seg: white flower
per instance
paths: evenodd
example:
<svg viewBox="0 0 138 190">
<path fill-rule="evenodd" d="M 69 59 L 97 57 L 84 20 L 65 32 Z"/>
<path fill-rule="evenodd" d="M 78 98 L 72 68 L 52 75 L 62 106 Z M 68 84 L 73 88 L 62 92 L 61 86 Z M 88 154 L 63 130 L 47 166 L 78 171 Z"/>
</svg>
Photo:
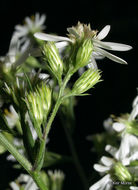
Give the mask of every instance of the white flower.
<svg viewBox="0 0 138 190">
<path fill-rule="evenodd" d="M 9 110 L 10 108 L 10 113 L 6 108 L 5 113 L 4 115 L 7 122 L 8 126 L 12 128 L 16 125 L 19 120 L 19 117 L 17 113 L 12 105 L 11 104 Z"/>
<path fill-rule="evenodd" d="M 12 190 L 18 190 L 22 187 L 18 184 L 22 183 L 25 185 L 22 185 L 23 189 L 26 190 L 38 190 L 38 188 L 33 180 L 30 176 L 25 174 L 21 174 L 17 179 L 17 181 L 16 179 L 17 183 L 13 182 L 10 183 L 10 188 L 11 186 Z"/>
<path fill-rule="evenodd" d="M 131 185 L 130 190 L 138 190 L 138 187 L 134 186 L 132 186 Z"/>
<path fill-rule="evenodd" d="M 119 121 L 118 122 L 114 122 L 112 126 L 115 131 L 120 132 L 125 132 L 125 131 L 127 128 L 127 123 L 132 121 L 135 120 L 138 115 L 138 97 L 137 95 L 132 104 L 132 110 L 128 118 L 120 118 L 122 117 L 118 118 Z M 123 136 L 123 133 L 122 134 Z"/>
<path fill-rule="evenodd" d="M 16 65 L 18 65 L 25 61 L 28 56 L 30 55 L 37 54 L 33 48 L 32 45 L 32 39 L 33 35 L 35 32 L 39 32 L 45 29 L 44 23 L 46 18 L 46 16 L 44 14 L 40 16 L 39 13 L 36 13 L 32 18 L 26 17 L 25 20 L 25 24 L 23 25 L 17 25 L 15 26 L 15 30 L 12 37 L 16 39 L 16 43 L 18 43 L 22 54 L 24 51 L 24 54 L 20 56 L 19 60 L 17 61 Z M 12 41 L 11 40 L 11 46 L 15 44 Z"/>
<path fill-rule="evenodd" d="M 136 96 L 132 104 L 132 108 L 133 108 L 131 112 L 129 117 L 129 121 L 134 120 L 138 115 L 138 96 Z"/>
<path fill-rule="evenodd" d="M 109 117 L 108 119 L 107 117 L 107 119 L 103 121 L 103 125 L 107 132 L 112 133 L 113 133 L 113 128 L 112 127 L 113 123 L 113 119 Z"/>
<path fill-rule="evenodd" d="M 64 180 L 65 176 L 63 172 L 59 170 L 55 170 L 53 171 L 49 170 L 48 173 L 48 174 L 51 178 L 53 181 L 59 180 L 62 181 Z"/>
<path fill-rule="evenodd" d="M 100 59 L 106 57 L 118 63 L 125 64 L 127 64 L 127 62 L 120 58 L 104 50 L 105 49 L 109 50 L 122 51 L 126 51 L 131 49 L 132 47 L 128 45 L 118 43 L 108 42 L 104 42 L 100 41 L 102 40 L 106 37 L 110 30 L 110 26 L 108 25 L 104 27 L 98 35 L 96 35 L 97 31 L 94 31 L 90 29 L 90 26 L 83 25 L 79 23 L 78 24 L 75 29 L 75 27 L 69 28 L 67 29 L 71 37 L 74 36 L 77 38 L 81 38 L 82 33 L 84 34 L 86 29 L 86 33 L 89 38 L 91 37 L 91 39 L 93 43 L 93 51 L 90 62 L 89 61 L 88 67 L 92 67 L 96 69 L 97 67 L 97 63 L 96 65 L 95 59 Z M 74 39 L 66 37 L 64 37 L 53 35 L 46 34 L 39 32 L 38 32 L 33 35 L 36 37 L 36 38 L 47 41 L 55 41 L 57 46 L 59 49 L 62 48 L 66 47 L 69 43 L 74 43 Z"/>
<path fill-rule="evenodd" d="M 44 29 L 45 29 L 44 23 L 46 18 L 46 16 L 44 14 L 40 16 L 39 13 L 36 13 L 34 17 L 31 18 L 27 17 L 25 19 L 25 23 L 22 27 L 22 25 L 16 25 L 15 28 L 15 33 L 14 33 L 18 38 L 25 37 L 30 33 L 32 33 L 32 34 L 36 32 L 41 31 Z"/>
<path fill-rule="evenodd" d="M 112 181 L 110 174 L 105 175 L 102 179 L 101 179 L 89 188 L 89 190 L 111 190 L 113 186 Z"/>
<path fill-rule="evenodd" d="M 135 161 L 133 160 L 138 160 L 138 138 L 136 136 L 128 134 L 125 134 L 122 139 L 121 144 L 118 150 L 117 148 L 116 148 L 110 145 L 107 145 L 105 148 L 106 151 L 110 153 L 113 157 L 119 161 L 124 165 L 126 166 L 130 164 L 130 162 Z"/>
<path fill-rule="evenodd" d="M 7 52 L 6 56 L 4 56 L 0 57 L 0 59 L 4 64 L 5 69 L 4 67 L 5 72 L 6 70 L 10 70 L 8 69 L 11 68 L 11 67 L 16 60 L 18 56 L 22 53 L 23 53 L 22 45 L 21 44 L 17 37 L 18 36 L 13 35 L 10 42 L 8 53 Z"/>
</svg>

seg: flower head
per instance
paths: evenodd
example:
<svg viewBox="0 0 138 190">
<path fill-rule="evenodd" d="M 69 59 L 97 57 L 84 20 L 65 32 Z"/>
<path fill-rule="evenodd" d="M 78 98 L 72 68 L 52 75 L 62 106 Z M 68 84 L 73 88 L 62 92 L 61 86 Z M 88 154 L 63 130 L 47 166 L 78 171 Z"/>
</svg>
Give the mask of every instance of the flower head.
<svg viewBox="0 0 138 190">
<path fill-rule="evenodd" d="M 30 33 L 34 34 L 35 32 L 39 32 L 43 30 L 44 29 L 45 29 L 44 23 L 46 18 L 46 16 L 44 14 L 40 16 L 39 12 L 38 14 L 37 12 L 35 15 L 30 18 L 31 17 L 26 17 L 25 19 L 25 23 L 22 27 L 22 25 L 16 25 L 15 28 L 15 35 L 19 37 L 28 37 L 26 36 L 30 34 Z"/>
<path fill-rule="evenodd" d="M 69 44 L 73 44 L 79 41 L 79 42 L 86 39 L 91 39 L 93 46 L 93 50 L 91 56 L 91 58 L 88 64 L 89 67 L 97 67 L 95 60 L 96 59 L 100 59 L 106 57 L 118 63 L 125 64 L 127 64 L 127 62 L 120 58 L 106 51 L 106 50 L 125 51 L 130 50 L 132 47 L 128 45 L 118 43 L 108 42 L 102 42 L 102 41 L 108 34 L 110 30 L 110 25 L 105 26 L 97 35 L 97 30 L 91 30 L 91 29 L 90 25 L 85 25 L 78 22 L 77 26 L 66 29 L 69 31 L 68 37 L 64 37 L 52 35 L 41 33 L 35 33 L 34 36 L 39 39 L 47 41 L 53 41 L 57 42 L 57 47 L 60 49 L 69 45 Z"/>
</svg>

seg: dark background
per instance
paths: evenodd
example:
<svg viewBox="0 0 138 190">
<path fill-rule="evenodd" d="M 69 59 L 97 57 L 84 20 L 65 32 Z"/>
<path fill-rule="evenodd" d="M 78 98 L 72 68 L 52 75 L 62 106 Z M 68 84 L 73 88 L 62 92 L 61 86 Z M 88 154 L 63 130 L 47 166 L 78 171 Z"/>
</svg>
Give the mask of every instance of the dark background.
<svg viewBox="0 0 138 190">
<path fill-rule="evenodd" d="M 78 98 L 78 104 L 75 108 L 76 118 L 76 128 L 74 137 L 79 157 L 91 184 L 92 183 L 90 174 L 93 172 L 93 165 L 96 161 L 95 155 L 90 152 L 92 144 L 86 140 L 86 136 L 103 131 L 103 120 L 107 118 L 111 114 L 119 115 L 121 113 L 130 112 L 132 102 L 137 93 L 136 89 L 138 86 L 138 64 L 137 60 L 138 42 L 138 6 L 136 1 L 117 1 L 110 1 L 106 0 L 100 1 L 87 0 L 76 2 L 78 1 L 48 1 L 44 0 L 34 1 L 26 1 L 2 0 L 0 6 L 0 21 L 1 27 L 0 34 L 0 40 L 1 46 L 0 51 L 0 55 L 4 55 L 8 50 L 9 42 L 15 25 L 23 22 L 24 17 L 29 16 L 37 12 L 47 14 L 46 25 L 46 33 L 56 33 L 63 36 L 67 33 L 66 28 L 77 24 L 78 21 L 88 24 L 90 22 L 92 29 L 97 29 L 100 31 L 105 25 L 110 24 L 111 26 L 111 31 L 104 41 L 110 41 L 124 43 L 133 46 L 133 50 L 126 52 L 115 52 L 115 54 L 126 60 L 129 65 L 121 65 L 110 60 L 106 59 L 98 62 L 98 66 L 102 71 L 102 76 L 103 82 L 99 83 L 95 88 L 91 90 L 91 96 Z M 59 152 L 69 154 L 68 146 L 66 142 L 65 135 L 60 127 L 56 127 L 58 128 L 51 131 L 51 143 L 50 147 L 57 152 L 55 149 L 59 149 Z M 67 167 L 61 166 L 64 170 L 68 179 L 65 183 L 65 189 L 82 189 L 82 185 L 78 178 L 74 167 L 68 163 Z M 2 182 L 6 176 L 8 179 L 13 178 L 13 171 L 8 169 L 9 165 L 2 165 L 5 157 L 1 157 L 0 160 L 1 175 L 2 175 L 0 182 L 0 190 L 4 190 Z"/>
</svg>

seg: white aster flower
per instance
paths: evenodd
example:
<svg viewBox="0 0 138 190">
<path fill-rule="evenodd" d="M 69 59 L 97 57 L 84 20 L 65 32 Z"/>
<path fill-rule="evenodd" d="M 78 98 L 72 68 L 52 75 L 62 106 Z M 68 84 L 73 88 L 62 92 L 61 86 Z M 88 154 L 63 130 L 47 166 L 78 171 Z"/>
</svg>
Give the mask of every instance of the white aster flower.
<svg viewBox="0 0 138 190">
<path fill-rule="evenodd" d="M 40 16 L 39 12 L 38 14 L 37 12 L 35 15 L 30 18 L 31 17 L 26 17 L 25 20 L 25 24 L 23 25 L 16 25 L 15 28 L 15 32 L 14 34 L 19 38 L 23 37 L 27 37 L 28 35 L 28 34 L 32 33 L 32 34 L 36 32 L 43 31 L 41 30 L 45 29 L 45 27 L 44 23 L 46 19 L 46 16 L 44 14 Z"/>
<path fill-rule="evenodd" d="M 127 126 L 130 122 L 135 120 L 138 115 L 138 97 L 137 95 L 132 104 L 132 110 L 130 114 L 125 118 L 121 117 L 117 119 L 118 121 L 113 123 L 113 124 L 112 126 L 115 131 L 119 132 L 125 132 L 123 133 L 122 134 L 122 135 L 124 134 L 127 129 Z"/>
<path fill-rule="evenodd" d="M 114 158 L 121 162 L 124 166 L 128 166 L 130 163 L 131 162 L 135 160 L 138 160 L 138 138 L 136 136 L 128 134 L 125 134 L 122 139 L 121 144 L 118 150 L 117 148 L 116 148 L 110 145 L 107 145 L 105 148 L 105 150 L 111 154 Z"/>
<path fill-rule="evenodd" d="M 22 188 L 25 190 L 38 190 L 38 188 L 33 180 L 30 176 L 25 174 L 21 174 L 17 179 L 17 181 L 16 179 L 17 183 L 13 182 L 10 183 L 10 188 L 11 186 L 12 190 L 20 190 L 21 186 L 22 185 L 18 185 L 21 183 L 22 184 L 23 182 Z"/>
<path fill-rule="evenodd" d="M 132 47 L 128 45 L 118 43 L 108 42 L 104 42 L 100 40 L 102 40 L 107 36 L 110 30 L 110 25 L 105 26 L 97 36 L 97 31 L 91 30 L 90 25 L 84 25 L 80 23 L 77 23 L 79 24 L 75 27 L 69 28 L 67 29 L 69 33 L 69 37 L 65 37 L 53 35 L 46 34 L 44 33 L 38 32 L 34 34 L 35 37 L 41 40 L 48 41 L 54 41 L 56 42 L 56 46 L 60 49 L 66 47 L 70 43 L 74 43 L 74 37 L 75 39 L 79 39 L 83 36 L 86 36 L 86 38 L 91 38 L 93 45 L 93 50 L 92 54 L 88 67 L 93 67 L 91 68 L 97 69 L 97 65 L 95 59 L 100 59 L 106 57 L 118 63 L 125 64 L 127 64 L 127 62 L 120 58 L 106 51 L 106 50 L 125 51 L 132 49 Z"/>
<path fill-rule="evenodd" d="M 113 186 L 112 181 L 110 174 L 105 175 L 102 179 L 101 179 L 89 188 L 89 190 L 111 190 Z"/>
<path fill-rule="evenodd" d="M 21 44 L 17 37 L 18 36 L 13 35 L 10 42 L 8 53 L 7 52 L 6 56 L 4 56 L 0 57 L 0 62 L 1 60 L 3 64 L 4 62 L 4 70 L 7 71 L 8 71 L 15 62 L 20 54 L 23 53 L 22 45 Z"/>
<path fill-rule="evenodd" d="M 112 133 L 114 132 L 112 127 L 113 123 L 113 119 L 111 117 L 107 118 L 107 119 L 103 121 L 103 125 L 107 132 Z"/>
<path fill-rule="evenodd" d="M 13 128 L 17 123 L 18 121 L 19 123 L 19 117 L 17 113 L 12 105 L 11 104 L 9 110 L 10 108 L 10 113 L 6 108 L 5 110 L 5 114 L 4 115 L 6 120 L 9 127 Z"/>
<path fill-rule="evenodd" d="M 131 185 L 130 190 L 138 190 L 138 187 L 134 186 L 132 186 Z"/>
<path fill-rule="evenodd" d="M 16 64 L 17 65 L 18 65 L 25 61 L 28 56 L 30 55 L 37 54 L 33 48 L 31 43 L 33 38 L 32 38 L 34 33 L 42 31 L 44 28 L 45 30 L 45 26 L 44 24 L 46 17 L 44 14 L 40 16 L 39 12 L 38 14 L 37 12 L 35 15 L 30 18 L 28 17 L 25 18 L 25 24 L 23 25 L 17 25 L 15 26 L 15 30 L 13 34 L 13 38 L 17 39 L 17 42 L 15 43 L 18 43 L 22 54 L 23 53 L 20 57 Z M 12 47 L 14 43 L 11 43 L 11 45 Z"/>
</svg>

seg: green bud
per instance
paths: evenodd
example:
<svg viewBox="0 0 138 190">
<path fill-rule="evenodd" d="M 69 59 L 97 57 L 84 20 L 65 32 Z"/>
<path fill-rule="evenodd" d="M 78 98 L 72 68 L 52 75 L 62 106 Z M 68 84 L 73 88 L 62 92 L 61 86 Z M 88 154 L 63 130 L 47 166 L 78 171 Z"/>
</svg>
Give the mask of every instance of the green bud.
<svg viewBox="0 0 138 190">
<path fill-rule="evenodd" d="M 77 53 L 76 58 L 76 62 L 75 64 L 76 70 L 81 67 L 83 67 L 88 64 L 89 61 L 92 53 L 93 47 L 91 39 L 88 38 L 87 40 L 86 38 L 80 46 Z"/>
<path fill-rule="evenodd" d="M 41 137 L 41 124 L 44 124 L 50 110 L 51 106 L 51 89 L 45 85 L 43 83 L 41 87 L 37 87 L 35 91 L 33 92 L 28 93 L 25 100 L 29 113 L 31 120 L 33 121 L 34 127 L 39 137 Z"/>
<path fill-rule="evenodd" d="M 50 186 L 50 189 L 53 190 L 62 190 L 63 183 L 65 176 L 63 172 L 59 170 L 55 170 L 54 172 L 52 171 L 48 171 L 50 185 L 49 183 Z"/>
<path fill-rule="evenodd" d="M 61 77 L 63 72 L 63 64 L 59 54 L 58 50 L 55 45 L 54 42 L 47 42 L 46 44 L 45 42 L 43 49 L 43 53 L 45 57 L 45 58 L 48 62 L 49 63 L 49 67 L 52 72 L 56 77 L 58 80 L 62 78 Z"/>
<path fill-rule="evenodd" d="M 83 73 L 80 77 L 75 83 L 72 89 L 72 94 L 81 94 L 85 92 L 91 88 L 97 83 L 101 81 L 100 79 L 101 77 L 99 70 L 95 71 L 90 68 L 91 69 L 89 69 Z"/>
<path fill-rule="evenodd" d="M 131 175 L 125 166 L 121 165 L 123 164 L 119 162 L 117 162 L 114 167 L 114 173 L 117 178 L 121 181 L 132 181 L 132 176 Z"/>
</svg>

